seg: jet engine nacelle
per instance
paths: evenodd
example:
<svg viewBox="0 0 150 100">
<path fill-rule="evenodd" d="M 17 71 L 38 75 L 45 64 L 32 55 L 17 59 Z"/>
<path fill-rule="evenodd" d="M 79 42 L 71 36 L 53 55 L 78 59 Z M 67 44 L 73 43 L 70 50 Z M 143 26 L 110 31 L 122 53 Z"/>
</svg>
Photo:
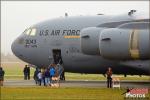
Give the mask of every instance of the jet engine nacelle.
<svg viewBox="0 0 150 100">
<path fill-rule="evenodd" d="M 100 53 L 99 46 L 99 42 L 100 32 L 105 28 L 90 27 L 88 28 L 86 28 L 82 30 L 80 34 L 81 34 L 81 49 L 84 54 L 93 55 L 99 55 Z"/>
<path fill-rule="evenodd" d="M 129 59 L 149 59 L 150 57 L 150 47 L 149 30 L 147 29 L 142 30 L 132 29 L 127 29 L 111 28 L 112 29 L 107 29 L 102 31 L 100 35 L 99 43 L 100 55 L 105 58 L 110 59 L 126 60 Z"/>
</svg>

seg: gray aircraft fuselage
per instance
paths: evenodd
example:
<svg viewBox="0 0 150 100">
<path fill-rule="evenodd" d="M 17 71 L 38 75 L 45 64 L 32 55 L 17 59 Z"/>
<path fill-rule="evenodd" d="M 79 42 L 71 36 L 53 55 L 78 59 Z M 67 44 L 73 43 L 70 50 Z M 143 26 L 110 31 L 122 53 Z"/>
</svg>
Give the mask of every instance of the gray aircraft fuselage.
<svg viewBox="0 0 150 100">
<path fill-rule="evenodd" d="M 150 73 L 150 60 L 148 59 L 140 60 L 142 59 L 133 59 L 119 60 L 105 59 L 107 58 L 100 56 L 102 55 L 89 55 L 82 52 L 81 47 L 81 31 L 85 28 L 92 27 L 96 27 L 101 24 L 109 22 L 130 21 L 134 20 L 134 18 L 130 16 L 126 15 L 122 15 L 113 17 L 114 16 L 97 15 L 99 16 L 85 16 L 73 17 L 59 18 L 39 23 L 34 25 L 29 28 L 24 32 L 13 42 L 12 46 L 12 50 L 15 55 L 24 61 L 37 66 L 38 67 L 47 67 L 54 61 L 53 54 L 53 50 L 60 50 L 63 63 L 65 71 L 67 72 L 84 73 L 100 73 L 104 74 L 106 71 L 108 67 L 112 67 L 113 73 L 118 74 L 128 74 L 145 75 L 149 75 Z M 97 43 L 92 44 L 96 46 Z M 122 40 L 121 38 L 120 41 Z"/>
</svg>

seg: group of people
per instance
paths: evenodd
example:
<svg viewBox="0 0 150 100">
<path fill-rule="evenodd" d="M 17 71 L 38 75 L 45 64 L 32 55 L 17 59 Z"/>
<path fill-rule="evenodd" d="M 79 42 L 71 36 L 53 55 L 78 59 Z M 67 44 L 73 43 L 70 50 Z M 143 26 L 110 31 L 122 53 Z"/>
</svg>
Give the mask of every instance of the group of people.
<svg viewBox="0 0 150 100">
<path fill-rule="evenodd" d="M 41 86 L 42 82 L 44 86 L 51 86 L 53 83 L 52 77 L 53 79 L 53 77 L 57 77 L 61 79 L 59 80 L 65 80 L 64 71 L 64 69 L 62 65 L 58 64 L 57 65 L 55 64 L 49 64 L 51 65 L 47 68 L 43 68 L 40 70 L 36 68 L 36 70 L 35 70 L 33 78 L 34 78 L 36 84 Z"/>
<path fill-rule="evenodd" d="M 29 65 L 25 65 L 23 72 L 24 74 L 24 80 L 30 80 L 30 66 Z"/>
<path fill-rule="evenodd" d="M 55 77 L 59 77 L 61 81 L 62 80 L 65 80 L 64 69 L 62 65 L 58 64 L 57 65 L 55 64 L 49 64 L 51 65 L 47 68 L 42 68 L 41 70 L 37 68 L 36 69 L 34 73 L 33 79 L 34 78 L 36 84 L 41 86 L 42 82 L 44 85 L 45 86 L 52 86 L 50 85 L 54 83 L 53 82 L 52 78 Z M 108 88 L 112 88 L 112 72 L 113 74 L 111 67 L 110 69 L 110 66 L 106 72 L 107 78 L 107 86 Z M 24 79 L 26 80 L 28 79 L 29 81 L 30 77 L 30 68 L 29 66 L 25 65 L 25 67 L 23 71 L 24 73 Z M 1 66 L 0 69 L 0 86 L 3 86 L 5 72 Z"/>
</svg>

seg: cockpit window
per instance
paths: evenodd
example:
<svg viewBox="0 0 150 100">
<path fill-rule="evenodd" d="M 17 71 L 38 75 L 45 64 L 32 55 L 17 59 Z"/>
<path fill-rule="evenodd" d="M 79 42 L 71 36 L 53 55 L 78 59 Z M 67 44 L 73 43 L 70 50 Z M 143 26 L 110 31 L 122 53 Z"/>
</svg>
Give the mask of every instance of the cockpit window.
<svg viewBox="0 0 150 100">
<path fill-rule="evenodd" d="M 36 32 L 36 30 L 37 29 L 33 28 L 30 34 L 31 36 L 35 36 Z"/>
<path fill-rule="evenodd" d="M 36 28 L 29 28 L 27 29 L 23 32 L 23 33 L 27 35 L 34 36 L 36 35 Z"/>
<path fill-rule="evenodd" d="M 26 30 L 25 34 L 29 35 L 31 31 L 30 27 L 28 30 Z"/>
</svg>

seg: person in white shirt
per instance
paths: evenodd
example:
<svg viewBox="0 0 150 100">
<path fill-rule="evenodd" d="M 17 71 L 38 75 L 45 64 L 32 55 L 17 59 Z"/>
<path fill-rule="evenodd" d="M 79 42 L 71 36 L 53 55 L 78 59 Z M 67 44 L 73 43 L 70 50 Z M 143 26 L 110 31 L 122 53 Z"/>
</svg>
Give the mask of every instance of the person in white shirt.
<svg viewBox="0 0 150 100">
<path fill-rule="evenodd" d="M 40 70 L 37 76 L 38 76 L 39 85 L 41 86 L 42 78 L 42 74 Z"/>
</svg>

